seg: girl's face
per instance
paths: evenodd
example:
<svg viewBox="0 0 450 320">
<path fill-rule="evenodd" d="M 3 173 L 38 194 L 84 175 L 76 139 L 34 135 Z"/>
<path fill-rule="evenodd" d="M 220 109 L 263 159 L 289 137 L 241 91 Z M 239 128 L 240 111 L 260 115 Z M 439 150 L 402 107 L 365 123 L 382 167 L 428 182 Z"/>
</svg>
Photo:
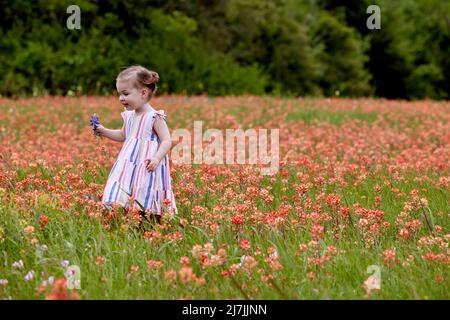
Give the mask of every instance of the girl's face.
<svg viewBox="0 0 450 320">
<path fill-rule="evenodd" d="M 119 100 L 122 105 L 128 110 L 134 110 L 139 109 L 146 104 L 148 100 L 147 96 L 150 90 L 146 88 L 139 89 L 135 88 L 130 80 L 126 80 L 118 80 L 116 83 L 116 87 L 119 94 Z"/>
</svg>

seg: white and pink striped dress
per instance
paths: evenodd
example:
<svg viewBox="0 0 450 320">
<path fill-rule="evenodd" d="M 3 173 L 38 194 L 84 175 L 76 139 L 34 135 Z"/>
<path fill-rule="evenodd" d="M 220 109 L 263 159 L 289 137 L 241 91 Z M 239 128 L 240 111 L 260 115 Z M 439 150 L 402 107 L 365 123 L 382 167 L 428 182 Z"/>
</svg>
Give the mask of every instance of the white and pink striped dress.
<svg viewBox="0 0 450 320">
<path fill-rule="evenodd" d="M 134 200 L 132 207 L 142 210 L 141 206 L 160 216 L 163 204 L 176 215 L 177 210 L 173 193 L 170 172 L 169 158 L 168 154 L 162 159 L 155 170 L 150 172 L 146 169 L 144 161 L 152 157 L 156 152 L 160 142 L 159 138 L 153 128 L 153 124 L 157 117 L 167 120 L 163 110 L 157 111 L 151 108 L 151 110 L 138 115 L 133 111 L 125 111 L 121 113 L 125 126 L 125 133 L 126 139 L 119 154 L 117 159 L 110 172 L 103 193 L 102 202 L 106 208 L 110 209 L 112 204 L 119 204 L 126 209 L 130 209 L 130 195 Z"/>
</svg>

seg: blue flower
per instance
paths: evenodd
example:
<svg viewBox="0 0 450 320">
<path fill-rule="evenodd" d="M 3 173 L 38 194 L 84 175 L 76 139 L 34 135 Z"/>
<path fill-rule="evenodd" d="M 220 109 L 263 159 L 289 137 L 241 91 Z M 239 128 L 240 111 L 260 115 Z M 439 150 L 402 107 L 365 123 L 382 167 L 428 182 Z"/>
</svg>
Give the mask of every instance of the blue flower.
<svg viewBox="0 0 450 320">
<path fill-rule="evenodd" d="M 99 120 L 98 116 L 95 112 L 94 115 L 91 116 L 90 121 L 91 126 L 92 124 L 93 133 L 95 133 L 95 131 L 100 123 Z"/>
</svg>

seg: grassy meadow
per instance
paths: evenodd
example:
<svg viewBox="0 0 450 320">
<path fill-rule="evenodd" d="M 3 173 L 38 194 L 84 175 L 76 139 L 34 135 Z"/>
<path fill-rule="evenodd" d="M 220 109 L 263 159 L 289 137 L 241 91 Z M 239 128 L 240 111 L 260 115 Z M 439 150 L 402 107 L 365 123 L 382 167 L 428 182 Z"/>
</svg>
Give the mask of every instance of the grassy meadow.
<svg viewBox="0 0 450 320">
<path fill-rule="evenodd" d="M 185 128 L 192 131 L 194 121 L 203 121 L 203 129 L 279 129 L 280 167 L 275 175 L 261 175 L 259 165 L 238 165 L 172 164 L 172 178 L 179 215 L 164 214 L 161 224 L 145 224 L 145 230 L 138 229 L 138 215 L 115 208 L 113 212 L 106 212 L 100 201 L 105 182 L 122 144 L 93 136 L 88 119 L 97 112 L 104 127 L 120 129 L 122 125 L 121 108 L 116 97 L 48 97 L 12 100 L 0 98 L 0 299 L 450 299 L 449 267 L 450 161 L 450 103 L 427 101 L 412 102 L 377 99 L 343 99 L 281 98 L 249 96 L 216 98 L 169 95 L 156 97 L 151 103 L 158 110 L 165 109 L 170 130 Z M 80 280 L 72 290 L 69 284 L 67 269 L 78 265 Z"/>
</svg>

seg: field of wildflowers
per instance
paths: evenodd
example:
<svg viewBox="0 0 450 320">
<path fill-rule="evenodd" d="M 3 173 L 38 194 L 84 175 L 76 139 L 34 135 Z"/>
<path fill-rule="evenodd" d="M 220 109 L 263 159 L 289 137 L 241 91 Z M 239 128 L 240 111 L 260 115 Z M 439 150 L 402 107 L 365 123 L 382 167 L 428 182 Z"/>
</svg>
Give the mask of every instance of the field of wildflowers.
<svg viewBox="0 0 450 320">
<path fill-rule="evenodd" d="M 221 98 L 174 96 L 161 96 L 152 100 L 152 105 L 167 112 L 169 129 L 185 128 L 191 131 L 194 120 L 203 120 L 205 129 L 254 128 L 280 128 L 280 168 L 274 176 L 261 175 L 256 165 L 223 165 L 175 164 L 171 166 L 178 215 L 164 215 L 161 224 L 145 225 L 145 231 L 138 228 L 140 216 L 132 212 L 126 215 L 120 207 L 107 214 L 100 202 L 104 183 L 121 147 L 119 143 L 93 136 L 89 119 L 96 112 L 106 127 L 121 128 L 120 106 L 115 97 L 53 97 L 16 100 L 0 99 L 0 299 L 450 299 L 449 265 L 450 165 L 450 103 L 426 101 L 412 102 L 369 99 L 296 99 L 246 96 Z M 74 266 L 78 269 L 76 278 L 67 271 Z"/>
</svg>

